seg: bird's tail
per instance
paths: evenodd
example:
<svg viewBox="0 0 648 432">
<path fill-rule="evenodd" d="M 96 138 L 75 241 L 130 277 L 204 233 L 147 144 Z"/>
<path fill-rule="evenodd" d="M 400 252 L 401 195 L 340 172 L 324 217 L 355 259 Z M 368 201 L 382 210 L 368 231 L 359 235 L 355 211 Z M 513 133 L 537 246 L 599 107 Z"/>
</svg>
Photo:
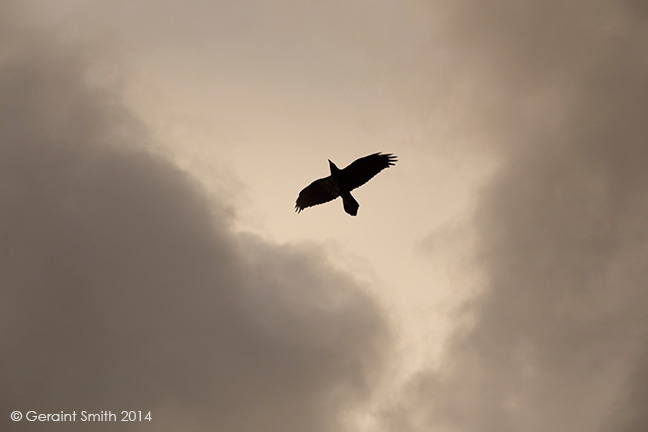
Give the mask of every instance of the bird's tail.
<svg viewBox="0 0 648 432">
<path fill-rule="evenodd" d="M 347 193 L 341 195 L 343 202 L 344 208 L 347 213 L 353 216 L 356 216 L 359 207 L 359 203 L 353 198 L 351 194 L 347 192 Z"/>
</svg>

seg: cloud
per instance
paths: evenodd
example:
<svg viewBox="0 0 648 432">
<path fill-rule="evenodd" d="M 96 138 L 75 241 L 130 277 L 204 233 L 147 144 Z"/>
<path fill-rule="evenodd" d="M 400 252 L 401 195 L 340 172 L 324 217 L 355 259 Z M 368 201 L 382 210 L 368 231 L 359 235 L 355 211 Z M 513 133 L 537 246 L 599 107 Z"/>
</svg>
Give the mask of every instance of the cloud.
<svg viewBox="0 0 648 432">
<path fill-rule="evenodd" d="M 648 225 L 644 222 L 648 213 L 648 172 L 644 167 L 648 157 L 648 58 L 646 52 L 645 12 L 636 3 L 576 2 L 506 2 L 496 6 L 467 1 L 445 6 L 448 18 L 444 35 L 456 50 L 454 67 L 469 63 L 470 71 L 459 70 L 481 84 L 474 89 L 472 110 L 482 121 L 482 132 L 500 159 L 500 167 L 482 191 L 474 218 L 479 245 L 476 256 L 485 280 L 480 294 L 464 307 L 471 323 L 456 330 L 440 368 L 421 372 L 385 416 L 392 430 L 491 431 L 633 431 L 646 430 L 646 371 L 648 279 Z"/>
<path fill-rule="evenodd" d="M 276 245 L 252 236 L 234 234 L 229 228 L 235 216 L 227 206 L 207 197 L 190 177 L 152 149 L 145 128 L 121 105 L 119 92 L 90 85 L 85 66 L 89 58 L 59 44 L 51 36 L 21 27 L 12 3 L 3 2 L 0 15 L 0 206 L 0 284 L 3 300 L 0 310 L 0 338 L 4 354 L 0 379 L 3 429 L 40 430 L 46 426 L 33 423 L 7 424 L 10 411 L 60 412 L 141 410 L 152 413 L 152 422 L 113 424 L 115 430 L 327 431 L 345 429 L 345 419 L 372 394 L 372 383 L 381 375 L 390 333 L 379 306 L 350 275 L 335 269 L 318 245 Z M 47 423 L 47 430 L 87 430 L 87 424 Z"/>
</svg>

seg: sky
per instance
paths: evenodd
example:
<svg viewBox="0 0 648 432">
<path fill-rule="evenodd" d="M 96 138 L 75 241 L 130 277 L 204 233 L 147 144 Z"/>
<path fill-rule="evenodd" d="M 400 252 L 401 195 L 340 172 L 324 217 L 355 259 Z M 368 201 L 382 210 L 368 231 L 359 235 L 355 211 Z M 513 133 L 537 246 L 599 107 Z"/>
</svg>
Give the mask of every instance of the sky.
<svg viewBox="0 0 648 432">
<path fill-rule="evenodd" d="M 0 264 L 1 422 L 3 430 L 87 430 L 87 423 L 11 422 L 10 412 L 152 411 L 152 422 L 102 424 L 105 430 L 445 432 L 506 431 L 645 431 L 648 396 L 648 170 L 648 9 L 638 1 L 408 1 L 230 2 L 211 1 L 0 0 Z M 294 201 L 302 187 L 328 174 L 328 158 L 341 167 L 362 156 L 379 151 L 398 155 L 399 162 L 353 193 L 361 206 L 357 217 L 346 215 L 339 200 L 294 214 Z"/>
</svg>

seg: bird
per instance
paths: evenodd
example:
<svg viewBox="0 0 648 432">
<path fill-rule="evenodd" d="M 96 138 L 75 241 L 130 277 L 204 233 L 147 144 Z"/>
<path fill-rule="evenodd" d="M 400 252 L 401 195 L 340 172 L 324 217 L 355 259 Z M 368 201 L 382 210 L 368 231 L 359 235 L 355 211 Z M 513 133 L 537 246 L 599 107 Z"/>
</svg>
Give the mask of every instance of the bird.
<svg viewBox="0 0 648 432">
<path fill-rule="evenodd" d="M 384 154 L 379 152 L 358 159 L 343 169 L 340 169 L 329 159 L 330 176 L 315 180 L 301 191 L 296 201 L 295 211 L 299 213 L 306 208 L 332 201 L 338 197 L 342 197 L 344 210 L 350 215 L 357 216 L 359 204 L 350 193 L 354 189 L 364 184 L 384 169 L 394 165 L 398 158 L 392 154 Z"/>
</svg>

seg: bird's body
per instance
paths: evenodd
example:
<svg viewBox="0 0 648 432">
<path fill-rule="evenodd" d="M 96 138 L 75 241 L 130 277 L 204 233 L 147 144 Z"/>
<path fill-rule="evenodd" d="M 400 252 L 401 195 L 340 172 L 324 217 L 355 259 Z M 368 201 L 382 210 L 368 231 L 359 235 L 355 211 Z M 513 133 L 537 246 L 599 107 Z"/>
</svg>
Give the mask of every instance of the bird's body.
<svg viewBox="0 0 648 432">
<path fill-rule="evenodd" d="M 357 215 L 359 204 L 353 197 L 350 192 L 368 181 L 378 173 L 384 169 L 395 164 L 396 155 L 375 153 L 371 155 L 358 159 L 342 170 L 329 160 L 330 176 L 316 180 L 301 191 L 296 202 L 296 209 L 297 213 L 308 207 L 328 202 L 338 197 L 342 198 L 345 211 L 352 216 Z"/>
</svg>

